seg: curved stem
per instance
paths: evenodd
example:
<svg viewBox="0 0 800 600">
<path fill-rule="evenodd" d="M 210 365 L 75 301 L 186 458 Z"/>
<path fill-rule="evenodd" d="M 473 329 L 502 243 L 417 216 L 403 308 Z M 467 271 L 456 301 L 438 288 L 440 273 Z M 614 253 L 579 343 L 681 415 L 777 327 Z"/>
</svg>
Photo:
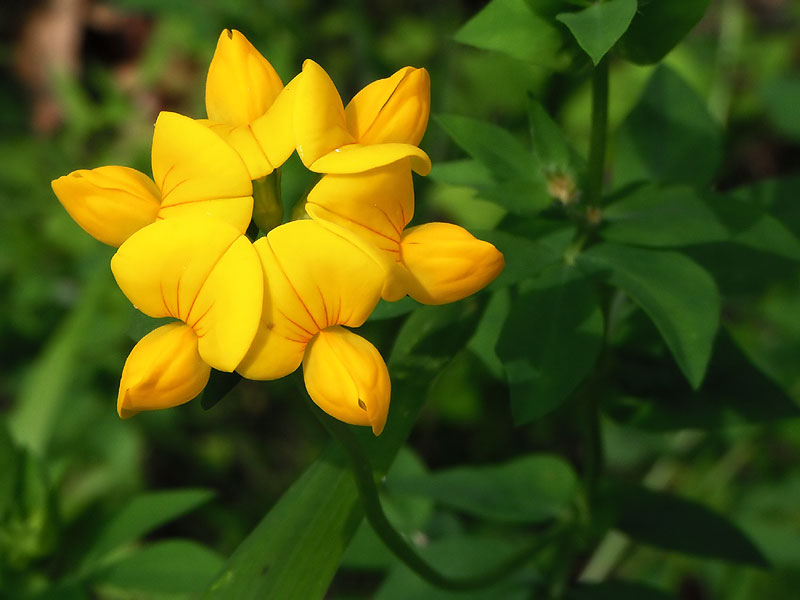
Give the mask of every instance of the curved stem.
<svg viewBox="0 0 800 600">
<path fill-rule="evenodd" d="M 426 562 L 391 524 L 383 511 L 370 463 L 360 443 L 348 426 L 324 414 L 314 405 L 313 410 L 329 433 L 344 449 L 349 458 L 366 518 L 377 535 L 396 557 L 423 579 L 438 587 L 453 590 L 470 590 L 483 588 L 499 582 L 506 577 L 519 569 L 563 533 L 564 524 L 557 524 L 541 534 L 536 541 L 499 564 L 483 573 L 467 577 L 454 577 L 443 574 Z"/>
</svg>

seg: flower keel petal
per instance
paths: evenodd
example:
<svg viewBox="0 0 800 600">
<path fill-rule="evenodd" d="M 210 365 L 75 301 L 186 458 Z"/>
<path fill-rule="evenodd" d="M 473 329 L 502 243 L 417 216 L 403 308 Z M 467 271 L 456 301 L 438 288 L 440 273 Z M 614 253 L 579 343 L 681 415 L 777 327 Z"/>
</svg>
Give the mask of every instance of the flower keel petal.
<svg viewBox="0 0 800 600">
<path fill-rule="evenodd" d="M 391 385 L 386 365 L 376 348 L 365 339 L 339 326 L 334 326 L 321 331 L 309 344 L 303 362 L 303 371 L 306 388 L 313 401 L 325 412 L 338 419 L 351 424 L 371 426 L 374 434 L 379 435 L 383 430 L 387 417 L 391 392 Z"/>
<path fill-rule="evenodd" d="M 134 347 L 127 359 L 123 369 L 117 401 L 118 414 L 122 418 L 129 418 L 139 412 L 173 407 L 188 402 L 198 395 L 206 385 L 210 375 L 210 366 L 203 361 L 198 353 L 197 338 L 191 328 L 182 323 L 172 323 L 160 327 L 143 337 Z"/>
</svg>

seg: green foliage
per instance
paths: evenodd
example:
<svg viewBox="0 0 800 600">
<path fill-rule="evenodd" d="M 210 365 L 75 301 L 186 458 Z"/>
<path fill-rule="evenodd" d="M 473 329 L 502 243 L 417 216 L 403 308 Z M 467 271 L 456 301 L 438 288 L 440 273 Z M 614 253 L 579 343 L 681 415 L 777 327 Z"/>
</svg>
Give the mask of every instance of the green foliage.
<svg viewBox="0 0 800 600">
<path fill-rule="evenodd" d="M 560 62 L 560 50 L 562 46 L 562 37 L 551 19 L 553 10 L 560 3 L 549 0 L 535 0 L 531 2 L 524 0 L 493 0 L 455 33 L 456 41 L 483 49 L 502 52 L 517 59 L 544 66 L 557 66 Z"/>
<path fill-rule="evenodd" d="M 637 10 L 637 0 L 610 0 L 602 3 L 595 3 L 584 9 L 576 12 L 560 13 L 556 18 L 567 26 L 581 47 L 590 57 L 596 66 L 605 55 L 627 30 Z"/>
<path fill-rule="evenodd" d="M 762 567 L 768 566 L 760 550 L 743 534 L 739 528 L 724 517 L 702 505 L 670 494 L 651 491 L 641 487 L 625 485 L 611 488 L 609 500 L 618 514 L 617 527 L 637 540 L 669 550 Z"/>
<path fill-rule="evenodd" d="M 709 4 L 709 0 L 639 0 L 636 14 L 628 30 L 621 40 L 621 45 L 624 56 L 635 63 L 650 64 L 659 62 L 695 26 L 705 13 Z"/>
<path fill-rule="evenodd" d="M 94 585 L 100 588 L 122 589 L 129 593 L 148 594 L 196 595 L 204 590 L 224 561 L 218 554 L 197 543 L 179 540 L 166 540 L 152 544 L 109 566 L 98 571 L 92 578 Z"/>
<path fill-rule="evenodd" d="M 703 380 L 719 324 L 720 306 L 719 293 L 713 279 L 705 270 L 686 256 L 673 252 L 640 249 L 610 243 L 594 246 L 579 256 L 579 265 L 589 272 L 597 274 L 610 284 L 621 289 L 633 299 L 653 321 L 663 337 L 673 356 L 692 387 L 697 388 Z"/>
<path fill-rule="evenodd" d="M 390 491 L 425 496 L 450 507 L 478 517 L 509 523 L 537 522 L 564 516 L 568 506 L 574 498 L 577 488 L 576 477 L 567 463 L 558 457 L 546 455 L 529 455 L 501 465 L 460 467 L 427 474 L 394 479 L 391 484 Z"/>
<path fill-rule="evenodd" d="M 7 35 L 0 99 L 1 212 L 4 224 L 0 268 L 2 359 L 0 406 L 0 596 L 23 599 L 216 598 L 481 598 L 655 599 L 691 595 L 741 600 L 791 597 L 800 582 L 800 522 L 797 517 L 800 399 L 800 179 L 797 175 L 799 13 L 792 3 L 686 0 L 493 0 L 481 8 L 456 0 L 419 10 L 406 6 L 239 1 L 166 3 L 149 0 L 119 0 L 85 32 L 78 73 L 62 72 L 45 91 L 63 121 L 58 129 L 33 131 L 41 84 L 31 96 L 10 73 L 27 54 Z M 155 106 L 204 117 L 202 95 L 207 62 L 222 27 L 241 29 L 289 81 L 309 55 L 331 72 L 344 97 L 407 64 L 426 67 L 431 74 L 434 117 L 421 147 L 434 159 L 431 177 L 416 179 L 415 219 L 457 222 L 504 252 L 506 267 L 486 291 L 449 306 L 423 306 L 410 299 L 380 304 L 364 326 L 390 366 L 393 387 L 389 423 L 381 437 L 357 436 L 368 455 L 389 521 L 423 559 L 453 578 L 482 573 L 543 537 L 549 522 L 562 527 L 541 553 L 529 555 L 516 571 L 484 589 L 452 593 L 425 582 L 390 551 L 365 520 L 347 456 L 327 440 L 302 402 L 297 378 L 260 385 L 216 372 L 199 403 L 121 423 L 114 412 L 118 378 L 127 350 L 153 327 L 117 292 L 107 267 L 112 250 L 90 241 L 54 200 L 47 181 L 77 168 L 125 163 L 147 170 Z M 611 70 L 606 157 L 586 152 L 591 125 L 591 83 L 600 62 Z M 284 166 L 281 184 L 287 213 L 314 178 L 295 156 Z M 22 4 L 2 11 L 8 30 L 25 32 L 29 16 Z M 125 36 L 114 32 L 114 18 L 124 20 Z"/>
<path fill-rule="evenodd" d="M 497 352 L 503 363 L 510 388 L 511 408 L 515 423 L 524 424 L 539 418 L 561 405 L 592 370 L 601 348 L 603 335 L 603 316 L 592 287 L 583 274 L 573 267 L 561 266 L 551 270 L 526 285 L 524 290 L 514 300 L 497 345 Z"/>
<path fill-rule="evenodd" d="M 639 102 L 622 124 L 617 135 L 615 159 L 615 184 L 619 187 L 631 182 L 647 180 L 671 184 L 708 184 L 716 173 L 721 157 L 721 134 L 702 98 L 677 74 L 663 64 L 655 70 L 643 92 Z"/>
</svg>

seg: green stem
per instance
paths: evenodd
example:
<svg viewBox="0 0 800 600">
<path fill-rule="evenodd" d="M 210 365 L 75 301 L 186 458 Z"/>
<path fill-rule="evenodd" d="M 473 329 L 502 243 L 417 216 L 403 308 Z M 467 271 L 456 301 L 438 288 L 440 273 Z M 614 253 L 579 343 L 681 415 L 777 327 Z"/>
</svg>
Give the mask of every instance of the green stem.
<svg viewBox="0 0 800 600">
<path fill-rule="evenodd" d="M 281 169 L 275 169 L 271 174 L 253 181 L 253 195 L 254 199 L 253 220 L 261 231 L 265 234 L 282 223 L 283 217 L 283 208 L 281 196 Z"/>
<path fill-rule="evenodd" d="M 438 587 L 453 590 L 473 590 L 483 588 L 499 582 L 526 564 L 538 553 L 546 548 L 564 532 L 564 524 L 557 524 L 545 531 L 531 544 L 501 563 L 481 574 L 467 577 L 452 577 L 441 573 L 421 558 L 389 521 L 382 508 L 371 465 L 359 441 L 347 425 L 322 413 L 317 407 L 313 405 L 312 410 L 332 437 L 343 447 L 350 460 L 357 487 L 366 518 L 375 532 L 396 557 L 423 579 Z"/>
<path fill-rule="evenodd" d="M 609 75 L 607 58 L 603 58 L 593 71 L 592 84 L 591 135 L 588 162 L 588 203 L 590 207 L 599 207 L 601 203 L 604 177 L 606 141 L 608 122 L 608 81 Z"/>
</svg>

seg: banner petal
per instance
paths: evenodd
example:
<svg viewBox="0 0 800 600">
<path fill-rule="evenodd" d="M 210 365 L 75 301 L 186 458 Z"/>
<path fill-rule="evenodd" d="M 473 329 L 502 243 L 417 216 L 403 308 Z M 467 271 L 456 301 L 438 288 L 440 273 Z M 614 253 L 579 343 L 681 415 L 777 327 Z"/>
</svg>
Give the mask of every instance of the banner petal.
<svg viewBox="0 0 800 600">
<path fill-rule="evenodd" d="M 234 149 L 219 136 L 203 124 L 176 113 L 162 112 L 157 119 L 153 138 L 152 161 L 154 180 L 161 191 L 161 210 L 176 206 L 211 200 L 233 199 L 230 215 L 226 219 L 243 233 L 249 223 L 249 216 L 246 223 L 242 221 L 240 212 L 241 198 L 252 195 L 252 187 L 249 173 L 245 164 Z"/>
<path fill-rule="evenodd" d="M 348 130 L 343 104 L 333 82 L 321 66 L 311 60 L 306 60 L 303 65 L 303 70 L 297 81 L 297 89 L 294 95 L 294 116 L 293 121 L 296 146 L 298 154 L 307 167 L 313 163 L 320 157 L 348 144 L 353 144 L 356 140 Z"/>
</svg>

